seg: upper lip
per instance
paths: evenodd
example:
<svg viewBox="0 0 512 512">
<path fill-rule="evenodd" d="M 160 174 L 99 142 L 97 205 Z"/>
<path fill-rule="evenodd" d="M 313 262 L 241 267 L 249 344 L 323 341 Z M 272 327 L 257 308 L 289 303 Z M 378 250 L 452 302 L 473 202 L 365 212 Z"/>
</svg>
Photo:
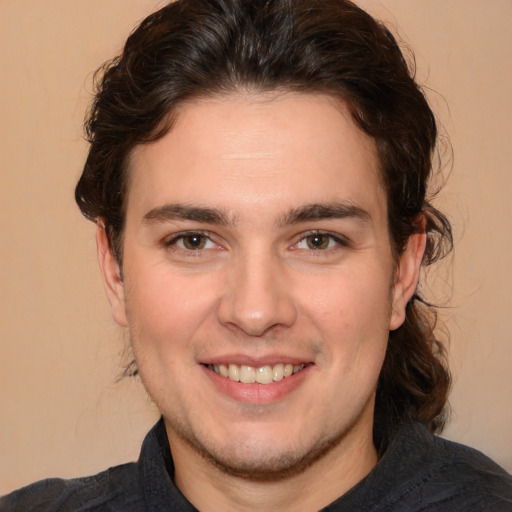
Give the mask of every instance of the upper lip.
<svg viewBox="0 0 512 512">
<path fill-rule="evenodd" d="M 206 365 L 210 364 L 214 365 L 227 364 L 234 364 L 254 367 L 273 366 L 277 364 L 282 364 L 305 365 L 312 362 L 311 360 L 303 357 L 293 356 L 280 354 L 276 354 L 261 356 L 255 356 L 240 354 L 228 354 L 205 358 L 201 363 Z"/>
</svg>

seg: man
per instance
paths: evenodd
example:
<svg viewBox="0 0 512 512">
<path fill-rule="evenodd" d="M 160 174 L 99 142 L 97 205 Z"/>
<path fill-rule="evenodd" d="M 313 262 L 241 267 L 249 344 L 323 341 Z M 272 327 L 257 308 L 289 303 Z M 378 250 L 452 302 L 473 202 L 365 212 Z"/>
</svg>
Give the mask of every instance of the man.
<svg viewBox="0 0 512 512">
<path fill-rule="evenodd" d="M 3 499 L 0 510 L 272 510 L 512 510 L 511 477 L 480 453 L 433 436 L 442 428 L 449 380 L 441 346 L 432 333 L 433 313 L 422 301 L 417 287 L 420 267 L 432 263 L 452 248 L 449 222 L 426 199 L 437 135 L 435 119 L 390 33 L 359 8 L 345 0 L 180 0 L 149 16 L 130 37 L 121 56 L 106 66 L 87 126 L 91 147 L 75 196 L 84 215 L 97 223 L 98 258 L 115 322 L 129 329 L 134 356 L 133 368 L 162 413 L 162 419 L 146 437 L 139 461 L 85 479 L 41 481 Z"/>
</svg>

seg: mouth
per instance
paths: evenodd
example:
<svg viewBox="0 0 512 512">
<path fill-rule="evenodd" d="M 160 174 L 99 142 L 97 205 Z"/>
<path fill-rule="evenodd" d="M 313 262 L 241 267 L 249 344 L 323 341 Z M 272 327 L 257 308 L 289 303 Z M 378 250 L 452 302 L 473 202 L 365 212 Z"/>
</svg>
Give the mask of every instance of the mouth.
<svg viewBox="0 0 512 512">
<path fill-rule="evenodd" d="M 205 365 L 208 369 L 229 380 L 246 384 L 261 384 L 265 385 L 280 381 L 298 373 L 302 371 L 307 366 L 304 364 L 295 365 L 290 363 L 280 363 L 273 365 L 266 365 L 254 367 L 252 366 L 229 363 L 230 364 L 209 364 Z"/>
</svg>

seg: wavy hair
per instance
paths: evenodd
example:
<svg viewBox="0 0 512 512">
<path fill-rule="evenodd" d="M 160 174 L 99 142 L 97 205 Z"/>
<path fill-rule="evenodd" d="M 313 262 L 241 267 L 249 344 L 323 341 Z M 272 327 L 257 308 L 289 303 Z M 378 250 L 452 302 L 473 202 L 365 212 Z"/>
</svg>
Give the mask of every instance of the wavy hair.
<svg viewBox="0 0 512 512">
<path fill-rule="evenodd" d="M 396 258 L 401 254 L 409 237 L 420 230 L 418 219 L 423 218 L 426 225 L 427 246 L 423 264 L 430 265 L 448 253 L 452 247 L 451 227 L 446 217 L 432 206 L 427 195 L 427 186 L 432 175 L 438 132 L 435 118 L 414 76 L 414 67 L 408 65 L 394 37 L 386 27 L 348 0 L 177 0 L 146 18 L 129 37 L 121 54 L 100 68 L 96 76 L 97 92 L 86 122 L 86 132 L 91 147 L 75 193 L 76 200 L 85 218 L 104 221 L 112 250 L 121 266 L 126 196 L 129 183 L 127 159 L 135 146 L 157 140 L 171 129 L 175 108 L 186 100 L 244 90 L 309 92 L 329 94 L 347 104 L 357 126 L 374 140 L 377 148 L 382 182 L 387 194 L 388 222 L 392 249 Z M 423 301 L 418 290 L 408 305 L 404 325 L 390 333 L 388 348 L 377 389 L 374 430 L 374 443 L 382 453 L 398 424 L 411 419 L 424 421 L 433 432 L 442 429 L 450 378 L 445 362 L 443 345 L 434 336 L 435 309 Z"/>
</svg>

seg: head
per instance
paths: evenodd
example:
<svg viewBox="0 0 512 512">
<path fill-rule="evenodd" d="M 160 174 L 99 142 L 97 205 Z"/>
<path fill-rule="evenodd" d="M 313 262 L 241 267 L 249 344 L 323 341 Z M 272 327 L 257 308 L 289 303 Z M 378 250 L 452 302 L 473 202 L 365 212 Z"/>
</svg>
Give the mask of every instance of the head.
<svg viewBox="0 0 512 512">
<path fill-rule="evenodd" d="M 375 153 L 379 183 L 385 199 L 387 231 L 392 262 L 398 262 L 412 236 L 425 233 L 427 241 L 422 264 L 429 265 L 444 255 L 451 246 L 450 226 L 446 218 L 429 203 L 428 187 L 438 134 L 434 115 L 391 33 L 358 7 L 346 0 L 207 0 L 173 2 L 147 18 L 130 36 L 121 55 L 101 69 L 97 94 L 86 125 L 90 148 L 84 170 L 76 189 L 76 200 L 83 214 L 104 227 L 109 246 L 123 280 L 125 236 L 128 200 L 133 182 L 130 170 L 136 150 L 164 139 L 180 121 L 180 113 L 186 106 L 204 101 L 248 96 L 266 99 L 294 95 L 301 98 L 322 96 L 343 107 L 353 124 L 371 143 Z M 376 391 L 373 436 L 377 450 L 384 450 L 394 429 L 404 420 L 417 419 L 426 422 L 432 430 L 441 429 L 450 376 L 443 364 L 443 349 L 433 335 L 433 309 L 423 302 L 419 290 L 415 290 L 407 304 L 404 323 L 390 332 Z"/>
</svg>

